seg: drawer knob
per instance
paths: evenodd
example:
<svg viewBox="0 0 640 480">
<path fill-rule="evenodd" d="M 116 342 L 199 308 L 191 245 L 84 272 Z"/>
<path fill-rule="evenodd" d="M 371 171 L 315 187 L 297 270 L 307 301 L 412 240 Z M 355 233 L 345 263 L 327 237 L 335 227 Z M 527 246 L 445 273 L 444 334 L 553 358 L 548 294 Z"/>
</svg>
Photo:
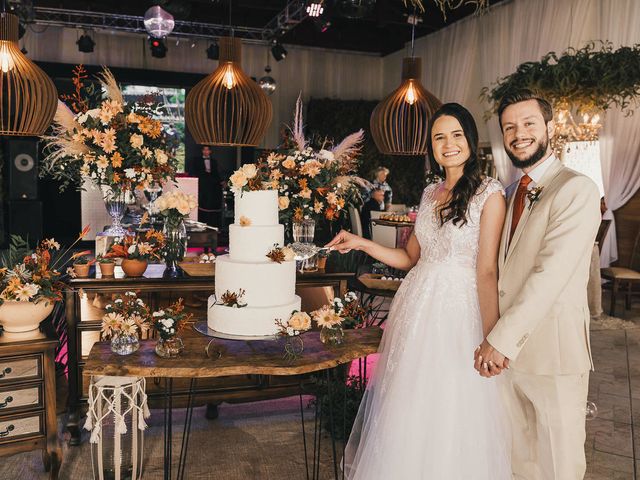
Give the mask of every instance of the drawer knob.
<svg viewBox="0 0 640 480">
<path fill-rule="evenodd" d="M 4 402 L 0 403 L 0 409 L 3 408 L 4 408 L 10 403 L 13 401 L 13 397 L 11 396 L 7 396 L 9 397 L 6 397 Z"/>
<path fill-rule="evenodd" d="M 11 373 L 12 371 L 11 367 L 7 367 L 2 371 L 0 373 L 0 379 L 5 377 L 6 375 Z"/>
<path fill-rule="evenodd" d="M 14 426 L 13 424 L 10 424 L 5 430 L 0 432 L 0 437 L 5 437 L 9 435 L 11 431 L 13 431 L 15 427 Z"/>
</svg>

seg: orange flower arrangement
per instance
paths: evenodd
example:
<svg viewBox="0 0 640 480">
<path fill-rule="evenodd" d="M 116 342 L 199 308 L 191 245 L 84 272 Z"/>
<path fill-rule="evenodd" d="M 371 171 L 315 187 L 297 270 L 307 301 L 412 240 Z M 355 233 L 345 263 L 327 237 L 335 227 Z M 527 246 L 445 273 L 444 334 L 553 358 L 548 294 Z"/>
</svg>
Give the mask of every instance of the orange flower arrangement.
<svg viewBox="0 0 640 480">
<path fill-rule="evenodd" d="M 105 257 L 110 258 L 119 258 L 145 260 L 160 260 L 162 250 L 166 244 L 164 235 L 159 231 L 153 229 L 133 236 L 128 234 L 122 238 L 111 246 Z"/>
</svg>

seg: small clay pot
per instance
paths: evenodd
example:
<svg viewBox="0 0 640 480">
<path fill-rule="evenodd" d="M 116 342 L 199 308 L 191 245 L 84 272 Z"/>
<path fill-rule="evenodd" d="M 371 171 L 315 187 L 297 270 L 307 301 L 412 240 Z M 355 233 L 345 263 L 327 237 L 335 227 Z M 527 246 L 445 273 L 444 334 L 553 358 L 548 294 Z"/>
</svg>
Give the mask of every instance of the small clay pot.
<svg viewBox="0 0 640 480">
<path fill-rule="evenodd" d="M 102 278 L 103 277 L 114 277 L 115 262 L 98 262 Z"/>
<path fill-rule="evenodd" d="M 89 276 L 90 264 L 86 263 L 88 264 L 74 264 L 73 267 L 74 272 L 78 278 L 86 278 Z"/>
<path fill-rule="evenodd" d="M 328 257 L 318 257 L 317 260 L 317 268 L 320 269 L 324 270 L 326 266 L 327 258 Z"/>
</svg>

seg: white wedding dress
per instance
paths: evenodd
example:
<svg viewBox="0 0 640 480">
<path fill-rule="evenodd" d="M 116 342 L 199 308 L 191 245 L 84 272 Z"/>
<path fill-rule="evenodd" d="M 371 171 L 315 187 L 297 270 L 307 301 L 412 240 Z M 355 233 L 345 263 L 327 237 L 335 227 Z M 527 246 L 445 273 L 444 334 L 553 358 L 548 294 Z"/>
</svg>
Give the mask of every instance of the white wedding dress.
<svg viewBox="0 0 640 480">
<path fill-rule="evenodd" d="M 460 227 L 449 222 L 441 227 L 434 211 L 436 185 L 432 184 L 424 190 L 415 226 L 415 233 L 421 248 L 420 260 L 408 274 L 394 298 L 379 351 L 380 357 L 361 404 L 345 453 L 344 463 L 346 477 L 352 480 L 511 480 L 507 418 L 509 414 L 502 405 L 498 389 L 499 376 L 489 379 L 481 377 L 473 367 L 473 352 L 483 339 L 475 270 L 479 244 L 479 226 L 483 205 L 491 194 L 504 191 L 497 180 L 486 178 L 469 204 L 466 224 Z"/>
</svg>

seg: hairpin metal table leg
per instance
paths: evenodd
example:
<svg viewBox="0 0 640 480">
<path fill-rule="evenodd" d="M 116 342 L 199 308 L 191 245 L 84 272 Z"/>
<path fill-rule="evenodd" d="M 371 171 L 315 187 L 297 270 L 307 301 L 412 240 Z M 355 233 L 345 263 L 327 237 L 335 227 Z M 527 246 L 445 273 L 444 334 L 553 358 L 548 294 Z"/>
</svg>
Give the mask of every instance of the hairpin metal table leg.
<svg viewBox="0 0 640 480">
<path fill-rule="evenodd" d="M 308 455 L 306 435 L 305 424 L 304 412 L 303 401 L 303 391 L 302 382 L 299 385 L 299 396 L 300 410 L 300 414 L 302 429 L 303 442 L 304 454 L 305 468 L 306 480 L 309 480 L 309 472 Z"/>
<path fill-rule="evenodd" d="M 166 378 L 165 381 L 164 416 L 164 480 L 171 480 L 172 472 L 171 474 L 172 460 L 172 406 L 173 384 L 173 378 Z"/>
<path fill-rule="evenodd" d="M 177 480 L 181 480 L 184 479 L 184 472 L 186 464 L 187 455 L 193 412 L 193 407 L 195 392 L 196 378 L 192 378 L 190 382 L 187 404 L 187 409 L 185 415 L 185 422 L 183 431 L 182 442 L 180 453 L 178 468 Z"/>
</svg>

